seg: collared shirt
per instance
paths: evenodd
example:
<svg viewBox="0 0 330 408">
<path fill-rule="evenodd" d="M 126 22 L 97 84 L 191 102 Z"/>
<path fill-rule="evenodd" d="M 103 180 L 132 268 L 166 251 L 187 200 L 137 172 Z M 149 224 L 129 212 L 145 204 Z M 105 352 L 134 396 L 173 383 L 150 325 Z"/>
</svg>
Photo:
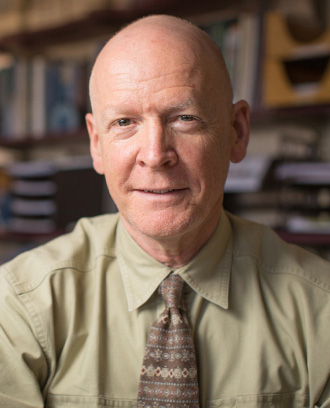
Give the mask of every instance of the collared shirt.
<svg viewBox="0 0 330 408">
<path fill-rule="evenodd" d="M 117 215 L 108 215 L 80 221 L 73 232 L 20 256 L 2 267 L 0 274 L 0 406 L 5 408 L 42 407 L 52 408 L 73 407 L 135 407 L 140 373 L 148 331 L 153 321 L 163 310 L 164 304 L 157 290 L 158 285 L 172 270 L 146 254 L 128 234 Z M 176 270 L 187 283 L 184 299 L 196 346 L 200 382 L 201 408 L 240 407 L 330 407 L 330 296 L 330 264 L 301 249 L 284 243 L 268 228 L 242 220 L 223 211 L 220 223 L 208 242 L 190 263 Z"/>
</svg>

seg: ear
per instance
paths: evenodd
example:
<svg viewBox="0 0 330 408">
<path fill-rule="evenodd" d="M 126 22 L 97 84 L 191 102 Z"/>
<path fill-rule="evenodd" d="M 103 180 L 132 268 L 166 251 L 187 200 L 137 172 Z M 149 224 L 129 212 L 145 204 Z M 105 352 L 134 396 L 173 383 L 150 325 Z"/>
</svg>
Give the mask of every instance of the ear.
<svg viewBox="0 0 330 408">
<path fill-rule="evenodd" d="M 101 145 L 97 130 L 95 125 L 95 121 L 94 117 L 91 113 L 87 113 L 85 117 L 90 140 L 90 150 L 93 161 L 93 166 L 96 172 L 100 174 L 104 174 L 103 160 L 102 155 Z"/>
<path fill-rule="evenodd" d="M 249 140 L 250 126 L 250 110 L 249 106 L 247 102 L 242 99 L 233 105 L 232 124 L 233 135 L 231 153 L 231 160 L 233 163 L 237 163 L 241 161 L 245 157 Z"/>
</svg>

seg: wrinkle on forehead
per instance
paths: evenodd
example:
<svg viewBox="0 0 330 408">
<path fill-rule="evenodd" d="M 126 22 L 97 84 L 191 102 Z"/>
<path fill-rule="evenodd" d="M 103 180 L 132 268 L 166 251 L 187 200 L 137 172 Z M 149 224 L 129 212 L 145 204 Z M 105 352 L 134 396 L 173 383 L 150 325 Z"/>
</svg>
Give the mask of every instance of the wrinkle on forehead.
<svg viewBox="0 0 330 408">
<path fill-rule="evenodd" d="M 126 82 L 133 82 L 137 79 L 141 82 L 151 82 L 160 78 L 167 78 L 179 74 L 185 76 L 195 71 L 195 69 L 193 65 L 187 62 L 180 63 L 177 59 L 172 63 L 174 64 L 169 63 L 165 65 L 160 64 L 158 58 L 151 58 L 147 60 L 147 63 L 144 63 L 145 59 L 142 54 L 139 59 L 127 59 L 123 58 L 113 59 L 100 73 L 114 78 L 116 77 L 119 81 Z"/>
</svg>

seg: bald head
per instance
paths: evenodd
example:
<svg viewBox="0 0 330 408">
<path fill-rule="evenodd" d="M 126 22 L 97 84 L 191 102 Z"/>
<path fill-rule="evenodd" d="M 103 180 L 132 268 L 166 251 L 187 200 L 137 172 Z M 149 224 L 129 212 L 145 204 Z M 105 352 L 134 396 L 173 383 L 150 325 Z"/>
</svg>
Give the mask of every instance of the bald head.
<svg viewBox="0 0 330 408">
<path fill-rule="evenodd" d="M 176 17 L 164 15 L 156 15 L 140 19 L 125 27 L 109 40 L 100 53 L 93 68 L 90 83 L 90 93 L 92 108 L 101 88 L 107 85 L 109 75 L 128 72 L 133 66 L 137 69 L 143 69 L 146 75 L 153 72 L 156 65 L 162 64 L 167 67 L 176 64 L 190 65 L 192 70 L 199 68 L 212 83 L 213 89 L 218 87 L 219 92 L 230 104 L 232 100 L 232 90 L 229 75 L 221 51 L 214 41 L 201 29 L 185 20 Z"/>
</svg>

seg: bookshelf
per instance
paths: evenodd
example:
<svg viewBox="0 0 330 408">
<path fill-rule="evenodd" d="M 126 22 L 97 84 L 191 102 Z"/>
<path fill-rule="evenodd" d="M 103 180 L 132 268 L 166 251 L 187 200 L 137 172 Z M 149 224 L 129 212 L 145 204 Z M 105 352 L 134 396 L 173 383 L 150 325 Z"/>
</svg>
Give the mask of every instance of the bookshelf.
<svg viewBox="0 0 330 408">
<path fill-rule="evenodd" d="M 234 0 L 229 6 L 215 0 L 204 2 L 196 0 L 162 0 L 158 1 L 138 0 L 116 1 L 111 2 L 81 0 L 81 11 L 68 8 L 68 15 L 55 21 L 56 13 L 53 21 L 33 19 L 17 22 L 17 29 L 4 31 L 4 27 L 0 27 L 0 73 L 1 68 L 1 55 L 12 58 L 13 65 L 22 64 L 21 70 L 29 77 L 31 70 L 36 69 L 38 79 L 34 92 L 40 96 L 40 88 L 44 99 L 36 98 L 32 104 L 34 111 L 24 111 L 24 106 L 17 115 L 26 121 L 18 134 L 10 135 L 0 132 L 0 151 L 5 152 L 3 162 L 0 155 L 0 196 L 6 196 L 6 182 L 1 182 L 1 178 L 11 156 L 14 164 L 18 161 L 43 161 L 59 163 L 63 157 L 82 157 L 89 154 L 88 137 L 84 124 L 84 113 L 88 110 L 87 83 L 89 70 L 98 51 L 105 41 L 122 26 L 139 17 L 153 13 L 166 13 L 183 17 L 197 24 L 214 36 L 221 48 L 227 38 L 227 61 L 233 59 L 232 76 L 237 99 L 242 97 L 248 100 L 252 107 L 252 128 L 250 154 L 245 165 L 255 157 L 262 156 L 268 164 L 263 171 L 257 169 L 258 187 L 253 191 L 238 190 L 226 192 L 225 205 L 229 210 L 267 223 L 275 228 L 283 238 L 288 241 L 319 250 L 323 256 L 330 257 L 327 251 L 330 241 L 330 233 L 317 233 L 308 230 L 297 232 L 290 231 L 287 227 L 287 219 L 295 199 L 293 193 L 287 194 L 288 185 L 275 178 L 276 169 L 280 164 L 307 161 L 314 163 L 330 161 L 330 97 L 317 103 L 310 100 L 299 101 L 299 96 L 287 102 L 282 98 L 280 102 L 271 96 L 276 86 L 269 89 L 269 83 L 273 83 L 273 74 L 267 68 L 269 58 L 281 60 L 282 56 L 278 51 L 269 51 L 267 36 L 269 13 L 278 17 L 275 0 L 265 7 L 264 2 L 256 0 Z M 79 69 L 84 71 L 80 85 L 85 84 L 80 91 L 79 108 L 76 112 L 77 120 L 71 127 L 49 127 L 45 118 L 41 124 L 38 112 L 46 106 L 48 84 L 45 79 L 43 84 L 40 73 L 45 73 L 50 65 L 63 63 L 64 71 Z M 35 231 L 10 231 L 0 217 L 0 246 L 5 247 L 5 242 L 13 249 L 16 242 L 20 249 L 45 241 L 69 228 L 64 222 L 51 231 L 42 234 Z M 99 183 L 97 197 L 102 206 L 94 209 L 95 213 L 115 210 L 113 203 L 104 199 L 103 183 Z M 321 213 L 323 217 L 330 213 L 330 206 L 313 208 L 313 215 Z M 25 89 L 25 97 L 31 102 L 31 89 Z M 327 190 L 329 182 L 320 184 L 319 189 Z M 72 214 L 72 207 L 61 211 Z M 67 67 L 69 63 L 76 63 L 78 67 Z M 293 42 L 282 40 L 285 44 L 289 43 L 292 49 Z M 285 60 L 289 58 L 290 49 L 285 55 Z M 40 121 L 27 120 L 34 116 Z M 291 35 L 286 30 L 280 35 Z M 0 129 L 3 124 L 0 112 Z M 282 31 L 284 20 L 280 18 Z M 72 217 L 67 224 L 74 222 Z M 0 74 L 0 96 L 1 92 L 1 78 Z"/>
</svg>

